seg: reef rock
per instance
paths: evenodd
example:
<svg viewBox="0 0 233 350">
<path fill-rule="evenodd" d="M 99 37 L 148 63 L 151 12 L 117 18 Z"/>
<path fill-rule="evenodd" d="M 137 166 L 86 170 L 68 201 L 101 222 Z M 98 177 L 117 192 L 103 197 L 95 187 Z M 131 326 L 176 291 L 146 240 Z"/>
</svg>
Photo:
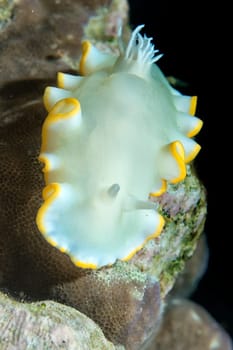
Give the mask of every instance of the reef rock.
<svg viewBox="0 0 233 350">
<path fill-rule="evenodd" d="M 216 322 L 203 308 L 192 302 L 184 299 L 175 299 L 168 307 L 164 315 L 162 324 L 159 333 L 157 334 L 155 342 L 149 350 L 167 350 L 169 349 L 176 350 L 232 350 L 233 346 L 230 338 L 221 326 L 216 323 Z"/>
<path fill-rule="evenodd" d="M 24 350 L 36 350 L 40 349 L 47 350 L 59 349 L 80 350 L 115 350 L 119 349 L 106 340 L 100 328 L 90 319 L 76 310 L 51 301 L 46 301 L 34 303 L 20 303 L 15 301 L 0 292 L 0 346 L 1 350 L 17 349 Z"/>
<path fill-rule="evenodd" d="M 128 16 L 128 5 L 126 0 L 81 0 L 77 1 L 67 0 L 2 0 L 0 4 L 0 68 L 1 82 L 7 82 L 31 78 L 35 79 L 47 77 L 55 77 L 57 71 L 63 71 L 72 68 L 76 69 L 81 50 L 81 42 L 85 37 L 94 42 L 98 41 L 100 47 L 112 47 L 116 46 L 117 29 L 120 21 L 123 25 L 127 22 Z"/>
<path fill-rule="evenodd" d="M 206 240 L 205 234 L 202 234 L 198 242 L 195 250 L 192 256 L 186 263 L 184 268 L 178 276 L 172 289 L 168 295 L 167 299 L 180 298 L 187 298 L 194 292 L 197 287 L 199 282 L 206 270 L 209 256 L 209 252 Z"/>
</svg>

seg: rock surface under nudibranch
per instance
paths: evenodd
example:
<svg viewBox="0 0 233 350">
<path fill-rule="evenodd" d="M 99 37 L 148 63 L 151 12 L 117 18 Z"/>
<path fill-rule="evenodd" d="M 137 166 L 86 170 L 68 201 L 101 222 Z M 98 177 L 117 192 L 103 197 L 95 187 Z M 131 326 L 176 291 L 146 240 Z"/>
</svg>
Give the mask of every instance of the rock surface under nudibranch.
<svg viewBox="0 0 233 350">
<path fill-rule="evenodd" d="M 51 244 L 70 256 L 75 265 L 87 268 L 95 268 L 114 263 L 117 259 L 128 260 L 140 249 L 147 240 L 159 236 L 164 226 L 164 219 L 156 210 L 155 204 L 148 200 L 149 195 L 158 196 L 165 192 L 167 182 L 176 183 L 183 180 L 186 175 L 186 164 L 193 160 L 201 148 L 192 138 L 197 134 L 202 126 L 201 120 L 195 116 L 196 97 L 184 96 L 171 87 L 155 62 L 161 57 L 154 48 L 149 37 L 140 35 L 141 25 L 135 29 L 125 50 L 121 49 L 119 57 L 100 52 L 88 42 L 83 42 L 83 54 L 80 61 L 80 71 L 84 77 L 58 73 L 58 88 L 52 87 L 46 88 L 44 98 L 45 106 L 49 113 L 43 125 L 40 159 L 44 164 L 44 173 L 46 186 L 42 193 L 44 201 L 37 215 L 37 224 L 40 231 Z"/>
</svg>

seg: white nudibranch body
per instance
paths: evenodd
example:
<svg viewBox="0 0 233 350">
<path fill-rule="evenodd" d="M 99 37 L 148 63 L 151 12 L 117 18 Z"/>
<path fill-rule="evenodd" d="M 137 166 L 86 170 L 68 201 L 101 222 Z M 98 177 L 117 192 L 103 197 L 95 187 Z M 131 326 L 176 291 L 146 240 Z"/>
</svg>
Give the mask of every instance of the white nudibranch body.
<svg viewBox="0 0 233 350">
<path fill-rule="evenodd" d="M 151 38 L 142 37 L 140 33 L 142 26 L 138 26 L 134 31 L 126 49 L 118 57 L 100 52 L 88 42 L 83 42 L 83 52 L 80 63 L 80 71 L 83 77 L 58 73 L 58 88 L 48 86 L 45 91 L 44 102 L 49 113 L 43 125 L 41 151 L 39 159 L 44 163 L 44 173 L 46 186 L 43 192 L 43 203 L 37 214 L 37 224 L 40 231 L 51 244 L 70 256 L 76 265 L 86 268 L 96 268 L 113 263 L 118 259 L 126 260 L 131 258 L 147 241 L 160 235 L 164 225 L 164 219 L 155 209 L 154 204 L 147 199 L 149 195 L 158 196 L 165 192 L 167 182 L 176 183 L 183 180 L 186 175 L 186 163 L 191 162 L 201 148 L 192 138 L 198 133 L 202 125 L 201 120 L 193 116 L 195 112 L 196 98 L 182 95 L 170 86 L 163 74 L 155 63 L 160 57 L 151 42 Z"/>
</svg>

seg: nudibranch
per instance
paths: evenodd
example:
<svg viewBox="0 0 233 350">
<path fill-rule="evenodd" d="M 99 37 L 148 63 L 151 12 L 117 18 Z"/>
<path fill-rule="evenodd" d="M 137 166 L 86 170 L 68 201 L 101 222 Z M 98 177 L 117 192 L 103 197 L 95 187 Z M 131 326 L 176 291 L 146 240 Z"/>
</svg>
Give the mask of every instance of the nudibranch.
<svg viewBox="0 0 233 350">
<path fill-rule="evenodd" d="M 85 268 L 97 268 L 114 263 L 117 259 L 128 260 L 149 240 L 160 235 L 164 225 L 164 219 L 156 210 L 155 204 L 149 200 L 149 195 L 158 196 L 166 191 L 167 182 L 176 183 L 183 180 L 186 175 L 186 164 L 193 160 L 201 148 L 192 138 L 198 133 L 202 126 L 202 121 L 194 116 L 197 98 L 183 95 L 171 86 L 155 62 L 161 57 L 149 38 L 140 34 L 143 25 L 137 27 L 133 32 L 126 48 L 121 47 L 119 56 L 103 53 L 86 40 L 82 45 L 83 52 L 80 62 L 80 76 L 58 73 L 58 87 L 46 87 L 44 97 L 44 104 L 49 113 L 43 125 L 41 152 L 39 158 L 44 164 L 44 176 L 46 186 L 43 191 L 43 202 L 37 214 L 37 226 L 49 243 L 70 256 L 75 265 Z"/>
</svg>

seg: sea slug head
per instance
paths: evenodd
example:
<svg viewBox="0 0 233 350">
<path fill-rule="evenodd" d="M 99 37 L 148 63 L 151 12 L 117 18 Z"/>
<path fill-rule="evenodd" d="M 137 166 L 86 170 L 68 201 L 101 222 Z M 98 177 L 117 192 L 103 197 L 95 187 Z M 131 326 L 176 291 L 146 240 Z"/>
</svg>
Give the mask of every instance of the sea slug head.
<svg viewBox="0 0 233 350">
<path fill-rule="evenodd" d="M 182 95 L 170 86 L 155 62 L 160 58 L 149 38 L 141 36 L 140 31 L 143 26 L 139 26 L 133 32 L 126 48 L 120 50 L 119 57 L 101 52 L 88 42 L 83 42 L 83 52 L 80 62 L 80 71 L 83 76 L 58 73 L 58 88 L 52 87 L 45 88 L 44 103 L 49 113 L 43 125 L 40 161 L 44 163 L 44 175 L 46 187 L 43 191 L 43 203 L 37 214 L 37 226 L 49 243 L 68 255 L 75 264 L 84 268 L 96 268 L 115 263 L 117 259 L 128 260 L 143 246 L 148 239 L 156 238 L 161 234 L 165 221 L 149 199 L 149 195 L 158 196 L 165 192 L 167 183 L 177 183 L 186 177 L 186 164 L 194 159 L 201 147 L 191 138 L 198 133 L 202 125 L 201 119 L 193 116 L 195 112 L 196 98 Z"/>
</svg>

